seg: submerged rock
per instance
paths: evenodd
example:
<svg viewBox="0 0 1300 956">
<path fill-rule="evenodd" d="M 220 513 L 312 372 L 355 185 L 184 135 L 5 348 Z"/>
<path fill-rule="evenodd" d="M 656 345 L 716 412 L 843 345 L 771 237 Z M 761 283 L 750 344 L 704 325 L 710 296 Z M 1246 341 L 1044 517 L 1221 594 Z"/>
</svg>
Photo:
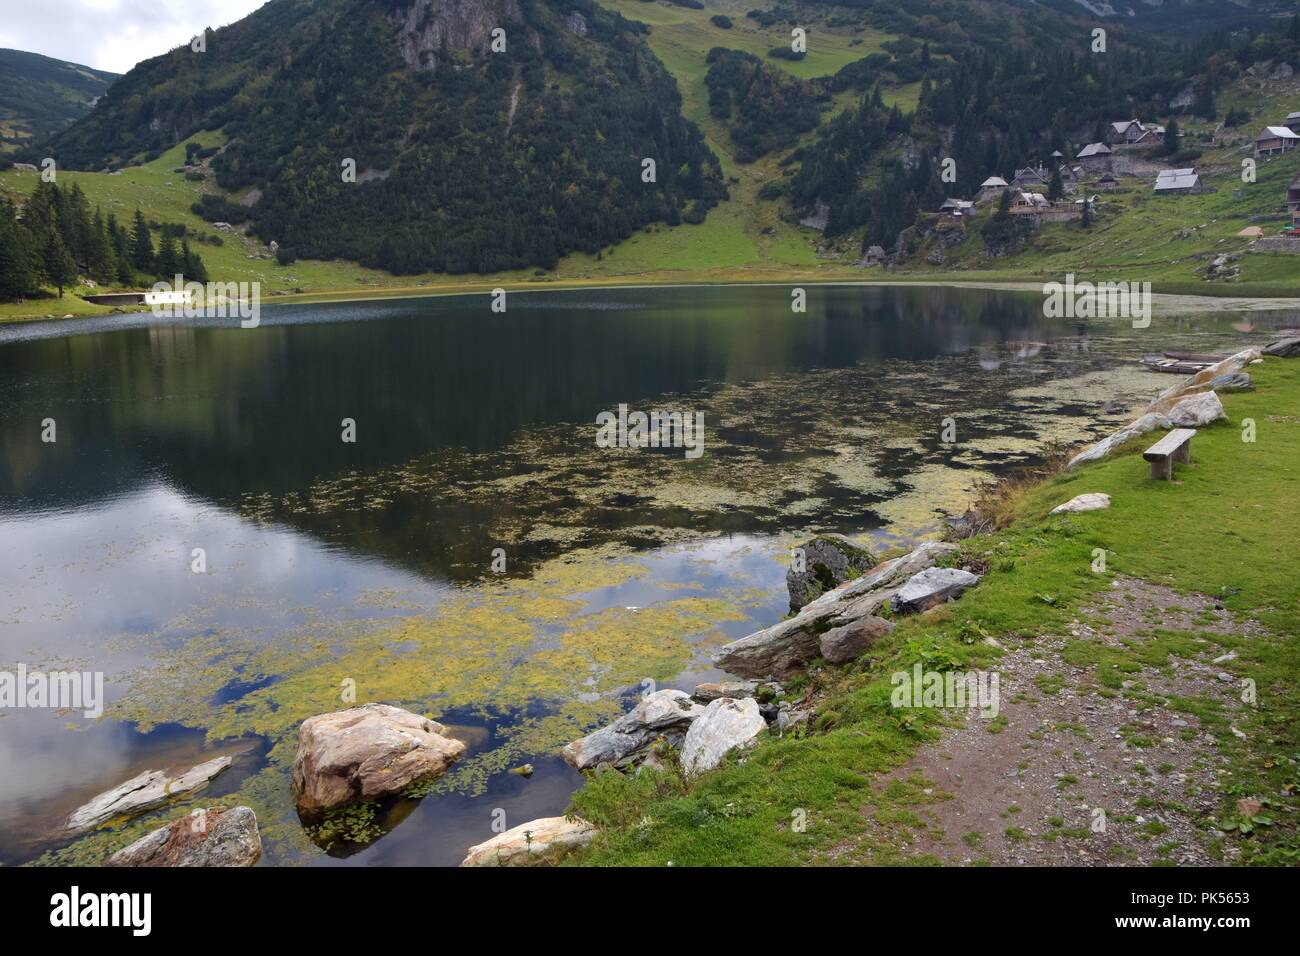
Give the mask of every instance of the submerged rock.
<svg viewBox="0 0 1300 956">
<path fill-rule="evenodd" d="M 827 631 L 819 637 L 819 649 L 822 657 L 832 663 L 838 664 L 845 663 L 858 657 L 894 628 L 894 624 L 888 620 L 871 614 L 850 623 Z"/>
<path fill-rule="evenodd" d="M 574 851 L 590 843 L 596 832 L 595 827 L 582 819 L 559 816 L 538 819 L 522 824 L 470 848 L 460 867 L 539 866 L 555 865 Z"/>
<path fill-rule="evenodd" d="M 233 763 L 230 756 L 223 756 L 205 762 L 172 777 L 160 770 L 146 771 L 110 790 L 98 795 L 69 815 L 64 824 L 66 830 L 78 832 L 95 827 L 117 817 L 130 817 L 161 806 L 174 797 L 197 791 Z"/>
<path fill-rule="evenodd" d="M 1110 496 L 1104 493 L 1086 493 L 1077 496 L 1062 504 L 1052 509 L 1051 514 L 1064 513 L 1076 513 L 1109 508 L 1111 503 Z"/>
<path fill-rule="evenodd" d="M 782 676 L 800 669 L 822 656 L 820 639 L 826 632 L 875 614 L 894 597 L 898 587 L 919 572 L 933 566 L 940 558 L 956 552 L 957 545 L 941 542 L 926 542 L 907 555 L 883 562 L 861 577 L 842 585 L 810 602 L 792 617 L 723 646 L 712 658 L 716 667 L 746 677 Z"/>
<path fill-rule="evenodd" d="M 362 707 L 311 717 L 299 729 L 298 748 L 293 767 L 293 791 L 299 810 L 309 816 L 359 801 L 371 800 L 397 793 L 411 783 L 441 774 L 465 751 L 465 743 L 445 736 L 445 728 L 440 723 L 388 704 L 368 704 Z"/>
<path fill-rule="evenodd" d="M 751 698 L 740 699 L 722 698 L 709 704 L 702 715 L 692 723 L 682 744 L 681 761 L 683 769 L 688 775 L 716 768 L 727 753 L 736 748 L 750 746 L 757 736 L 768 727 L 756 701 Z"/>
<path fill-rule="evenodd" d="M 786 577 L 791 609 L 798 610 L 821 595 L 876 565 L 876 560 L 869 552 L 836 535 L 820 535 L 798 547 L 795 551 L 800 554 L 802 570 L 796 571 L 796 565 L 791 565 Z"/>
<path fill-rule="evenodd" d="M 680 744 L 690 725 L 705 712 L 705 708 L 695 702 L 683 691 L 666 688 L 644 698 L 628 713 L 611 724 L 565 746 L 562 752 L 564 759 L 576 769 L 581 770 L 604 764 L 623 765 L 663 735 L 674 747 Z"/>
<path fill-rule="evenodd" d="M 111 867 L 248 867 L 256 864 L 262 849 L 255 811 L 246 806 L 238 806 L 231 809 L 217 808 L 197 811 L 150 833 L 111 855 L 104 864 Z"/>
<path fill-rule="evenodd" d="M 920 612 L 955 599 L 966 590 L 979 582 L 980 576 L 964 570 L 955 568 L 930 568 L 915 575 L 900 589 L 893 599 L 894 611 L 909 611 Z"/>
</svg>

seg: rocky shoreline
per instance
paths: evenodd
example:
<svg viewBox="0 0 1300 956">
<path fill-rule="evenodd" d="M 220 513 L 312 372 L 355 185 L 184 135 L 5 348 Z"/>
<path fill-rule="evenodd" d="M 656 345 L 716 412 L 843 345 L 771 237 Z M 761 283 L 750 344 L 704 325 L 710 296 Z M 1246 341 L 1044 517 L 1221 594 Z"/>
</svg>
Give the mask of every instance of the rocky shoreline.
<svg viewBox="0 0 1300 956">
<path fill-rule="evenodd" d="M 817 663 L 843 664 L 855 660 L 893 629 L 899 616 L 924 614 L 956 600 L 981 581 L 988 568 L 964 562 L 957 544 L 931 541 L 884 562 L 840 537 L 822 534 L 796 549 L 787 580 L 792 614 L 785 619 L 722 646 L 712 657 L 715 667 L 739 679 L 700 683 L 691 694 L 673 688 L 647 692 L 623 717 L 564 746 L 563 759 L 579 772 L 638 773 L 645 767 L 679 771 L 687 780 L 716 769 L 728 759 L 740 760 L 765 735 L 797 734 L 808 725 L 816 705 L 807 694 L 787 693 L 781 684 Z M 386 799 L 445 773 L 467 748 L 437 722 L 390 704 L 372 703 L 303 720 L 293 765 L 292 796 L 304 823 L 352 805 Z M 261 856 L 261 842 L 255 812 L 247 806 L 198 810 L 149 833 L 104 860 L 109 866 L 252 866 Z M 1268 357 L 1300 357 L 1300 337 L 1243 350 L 1160 393 L 1139 418 L 1074 456 L 1066 468 L 1101 459 L 1133 438 L 1160 428 L 1205 426 L 1226 417 L 1217 391 L 1252 388 L 1248 367 Z M 231 765 L 231 757 L 218 757 L 177 774 L 149 770 L 97 796 L 66 818 L 64 831 L 75 835 L 162 807 L 176 797 L 196 793 Z M 589 844 L 599 831 L 574 815 L 529 820 L 469 849 L 461 866 L 555 865 Z M 1074 512 L 1110 507 L 1108 495 L 1082 494 L 1054 510 Z"/>
</svg>

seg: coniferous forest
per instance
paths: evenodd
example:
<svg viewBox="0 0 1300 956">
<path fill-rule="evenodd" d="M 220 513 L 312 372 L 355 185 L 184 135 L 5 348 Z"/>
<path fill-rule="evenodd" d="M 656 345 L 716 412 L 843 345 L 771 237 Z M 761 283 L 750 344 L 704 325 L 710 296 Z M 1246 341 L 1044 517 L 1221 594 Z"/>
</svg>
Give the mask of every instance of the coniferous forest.
<svg viewBox="0 0 1300 956">
<path fill-rule="evenodd" d="M 22 299 L 39 291 L 44 284 L 55 287 L 60 295 L 82 275 L 100 284 L 140 285 L 161 278 L 172 282 L 177 274 L 194 281 L 207 281 L 207 270 L 200 255 L 191 249 L 184 225 L 149 223 L 137 208 L 130 222 L 120 222 L 112 211 L 105 215 L 98 206 L 92 210 L 82 190 L 75 184 L 69 188 L 42 182 L 20 212 L 8 199 L 0 195 L 0 299 Z"/>
</svg>

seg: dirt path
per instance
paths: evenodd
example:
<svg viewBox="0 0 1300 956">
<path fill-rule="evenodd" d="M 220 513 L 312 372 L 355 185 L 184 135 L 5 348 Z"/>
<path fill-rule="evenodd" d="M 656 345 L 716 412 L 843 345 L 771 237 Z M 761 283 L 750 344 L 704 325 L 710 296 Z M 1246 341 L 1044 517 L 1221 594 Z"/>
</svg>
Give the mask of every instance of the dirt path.
<svg viewBox="0 0 1300 956">
<path fill-rule="evenodd" d="M 990 720 L 970 711 L 899 770 L 876 783 L 878 789 L 905 781 L 920 787 L 926 801 L 917 813 L 924 824 L 901 833 L 903 857 L 951 864 L 1034 865 L 1206 865 L 1231 861 L 1231 851 L 1217 856 L 1218 834 L 1205 820 L 1218 810 L 1230 770 L 1221 745 L 1243 708 L 1241 682 L 1224 669 L 1232 666 L 1218 637 L 1250 639 L 1258 625 L 1234 621 L 1212 598 L 1182 594 L 1130 578 L 1119 578 L 1101 599 L 1078 616 L 1065 636 L 1045 636 L 1007 649 L 998 665 L 1001 703 L 999 719 Z M 885 835 L 877 833 L 861 847 L 846 849 L 859 857 Z M 1163 655 L 1172 640 L 1179 651 Z"/>
</svg>

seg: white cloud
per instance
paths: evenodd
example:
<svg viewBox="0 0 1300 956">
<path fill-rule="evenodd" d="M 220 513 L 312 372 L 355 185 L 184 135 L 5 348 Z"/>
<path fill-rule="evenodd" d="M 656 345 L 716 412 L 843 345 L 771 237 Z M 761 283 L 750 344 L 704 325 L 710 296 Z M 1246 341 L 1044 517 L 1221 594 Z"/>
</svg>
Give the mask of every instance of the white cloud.
<svg viewBox="0 0 1300 956">
<path fill-rule="evenodd" d="M 34 3 L 4 0 L 5 10 L 0 23 L 0 46 L 32 52 L 122 74 L 139 62 L 186 43 L 204 27 L 217 27 L 235 22 L 264 4 L 265 0 L 44 0 Z"/>
</svg>

